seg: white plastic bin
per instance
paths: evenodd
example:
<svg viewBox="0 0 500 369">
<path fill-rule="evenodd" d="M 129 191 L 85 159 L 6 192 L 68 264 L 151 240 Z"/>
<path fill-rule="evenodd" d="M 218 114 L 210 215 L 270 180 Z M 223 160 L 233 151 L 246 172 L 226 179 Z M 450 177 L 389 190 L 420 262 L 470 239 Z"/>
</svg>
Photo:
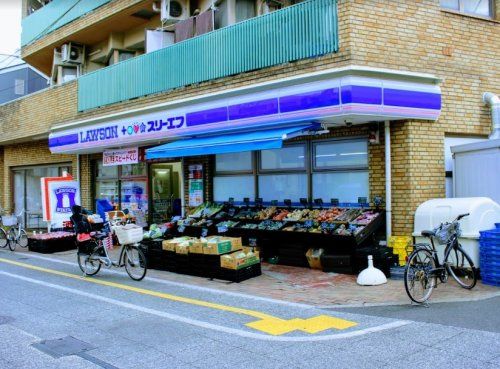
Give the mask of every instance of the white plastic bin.
<svg viewBox="0 0 500 369">
<path fill-rule="evenodd" d="M 421 236 L 422 230 L 432 230 L 438 226 L 443 222 L 449 222 L 455 219 L 459 214 L 469 213 L 470 215 L 462 219 L 460 223 L 462 233 L 459 239 L 460 243 L 464 249 L 471 257 L 475 265 L 479 267 L 479 231 L 491 229 L 495 227 L 495 223 L 500 221 L 500 206 L 495 202 L 489 198 L 483 197 L 472 197 L 470 198 L 453 198 L 435 199 L 424 202 L 417 209 L 415 215 L 413 236 L 416 236 L 416 242 L 428 242 L 428 239 Z M 435 242 L 436 249 L 438 250 L 440 260 L 443 261 L 445 245 L 439 245 Z"/>
<path fill-rule="evenodd" d="M 140 227 L 134 224 L 130 224 L 123 226 L 117 226 L 113 228 L 120 244 L 124 245 L 127 244 L 132 244 L 140 242 L 143 240 L 143 231 L 142 227 Z"/>
</svg>

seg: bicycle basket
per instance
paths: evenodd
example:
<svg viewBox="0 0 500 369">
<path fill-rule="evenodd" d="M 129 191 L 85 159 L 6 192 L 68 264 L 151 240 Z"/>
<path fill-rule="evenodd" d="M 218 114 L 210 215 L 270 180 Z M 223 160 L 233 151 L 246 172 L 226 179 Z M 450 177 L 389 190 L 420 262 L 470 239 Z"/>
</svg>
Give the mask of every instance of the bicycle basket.
<svg viewBox="0 0 500 369">
<path fill-rule="evenodd" d="M 13 215 L 7 215 L 9 216 L 4 216 L 2 217 L 2 221 L 3 225 L 8 227 L 17 225 L 18 221 L 18 220 L 17 216 Z"/>
<path fill-rule="evenodd" d="M 459 231 L 458 227 L 453 223 L 444 223 L 435 229 L 435 234 L 434 238 L 440 245 L 444 245 L 448 243 L 452 237 L 452 236 L 456 234 L 458 238 L 460 232 Z"/>
<path fill-rule="evenodd" d="M 137 226 L 133 224 L 122 226 L 117 226 L 113 228 L 120 244 L 124 245 L 125 244 L 132 244 L 137 243 L 143 240 L 143 231 L 142 227 Z"/>
</svg>

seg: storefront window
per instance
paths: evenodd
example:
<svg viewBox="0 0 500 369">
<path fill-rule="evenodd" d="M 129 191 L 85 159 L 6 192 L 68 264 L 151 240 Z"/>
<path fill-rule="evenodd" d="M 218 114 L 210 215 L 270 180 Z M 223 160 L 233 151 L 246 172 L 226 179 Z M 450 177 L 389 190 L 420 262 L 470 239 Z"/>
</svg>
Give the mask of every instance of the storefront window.
<svg viewBox="0 0 500 369">
<path fill-rule="evenodd" d="M 308 198 L 307 183 L 307 174 L 280 174 L 278 175 L 259 175 L 259 197 L 262 197 L 264 201 L 268 201 L 277 200 L 282 201 L 285 199 L 290 199 L 294 202 L 298 203 L 300 198 Z"/>
<path fill-rule="evenodd" d="M 216 155 L 216 172 L 225 172 L 248 171 L 252 171 L 252 152 L 242 152 L 240 153 L 232 153 Z"/>
<path fill-rule="evenodd" d="M 280 149 L 266 150 L 258 152 L 256 156 L 260 165 L 252 164 L 252 153 L 248 153 L 216 155 L 216 175 L 214 179 L 214 201 L 226 201 L 232 196 L 237 202 L 247 197 L 253 200 L 258 197 L 266 201 L 290 199 L 293 203 L 298 203 L 302 197 L 310 200 L 321 198 L 324 203 L 329 203 L 333 197 L 344 203 L 356 203 L 360 197 L 369 197 L 368 152 L 368 141 L 364 138 L 355 139 L 343 139 L 315 141 L 308 143 L 295 143 Z"/>
<path fill-rule="evenodd" d="M 119 166 L 103 166 L 101 159 L 95 163 L 96 174 L 95 201 L 96 212 L 102 213 L 112 208 L 129 209 L 133 215 L 146 219 L 148 212 L 147 167 L 146 163 L 142 163 Z"/>
<path fill-rule="evenodd" d="M 336 141 L 323 142 L 314 144 L 315 160 L 315 168 L 318 169 L 329 168 L 362 167 L 366 167 L 368 164 L 368 149 L 366 140 L 344 141 L 340 140 Z"/>
<path fill-rule="evenodd" d="M 124 177 L 131 177 L 144 176 L 144 178 L 147 174 L 147 167 L 146 163 L 139 163 L 137 164 L 122 165 L 121 168 L 121 176 Z"/>
<path fill-rule="evenodd" d="M 261 170 L 275 170 L 298 169 L 305 169 L 305 145 L 298 145 L 296 146 L 292 146 L 279 149 L 267 150 L 261 151 Z"/>
<path fill-rule="evenodd" d="M 13 169 L 14 203 L 14 212 L 18 215 L 22 210 L 26 210 L 22 219 L 26 228 L 39 228 L 45 225 L 42 221 L 42 209 L 41 178 L 46 177 L 53 177 L 62 176 L 64 172 L 70 174 L 70 165 L 56 165 L 54 166 L 41 166 L 25 168 L 17 168 Z"/>
<path fill-rule="evenodd" d="M 247 197 L 253 200 L 255 197 L 255 192 L 254 175 L 248 175 L 244 176 L 232 176 L 214 177 L 214 200 L 220 202 L 228 201 L 228 199 L 232 197 L 235 201 L 240 202 L 246 197 Z"/>
<path fill-rule="evenodd" d="M 368 197 L 369 190 L 368 185 L 369 181 L 368 176 L 368 171 L 358 171 L 356 172 L 338 172 L 314 173 L 312 178 L 313 198 L 321 198 L 325 202 L 329 202 L 333 198 L 338 198 L 341 202 L 356 203 L 359 197 Z"/>
</svg>

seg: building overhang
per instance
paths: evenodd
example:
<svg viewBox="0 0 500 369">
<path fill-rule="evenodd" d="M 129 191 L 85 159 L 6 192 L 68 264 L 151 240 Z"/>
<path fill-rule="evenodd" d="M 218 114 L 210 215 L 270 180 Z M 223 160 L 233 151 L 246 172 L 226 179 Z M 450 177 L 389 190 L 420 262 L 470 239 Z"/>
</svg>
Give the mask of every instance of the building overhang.
<svg viewBox="0 0 500 369">
<path fill-rule="evenodd" d="M 49 138 L 49 148 L 54 153 L 81 153 L 98 152 L 108 148 L 150 145 L 182 138 L 215 134 L 240 132 L 289 126 L 305 122 L 314 122 L 330 127 L 381 121 L 417 119 L 434 121 L 438 119 L 441 109 L 440 79 L 433 75 L 357 66 L 339 68 L 305 74 L 267 82 L 164 103 L 104 116 L 54 125 Z"/>
</svg>

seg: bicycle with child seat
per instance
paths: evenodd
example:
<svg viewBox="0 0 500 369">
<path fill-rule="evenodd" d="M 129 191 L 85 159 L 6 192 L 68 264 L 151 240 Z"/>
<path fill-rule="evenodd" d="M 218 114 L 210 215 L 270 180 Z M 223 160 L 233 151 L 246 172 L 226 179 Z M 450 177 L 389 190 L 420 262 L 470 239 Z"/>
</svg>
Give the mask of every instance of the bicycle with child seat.
<svg viewBox="0 0 500 369">
<path fill-rule="evenodd" d="M 79 245 L 77 254 L 78 264 L 82 272 L 87 276 L 92 276 L 97 274 L 103 265 L 108 268 L 115 267 L 124 267 L 129 277 L 136 281 L 140 281 L 145 277 L 147 270 L 146 258 L 139 246 L 138 242 L 121 242 L 121 247 L 118 259 L 113 261 L 110 256 L 108 250 L 112 244 L 112 234 L 109 222 L 106 222 L 103 228 L 105 232 L 94 232 L 90 233 L 91 239 L 86 242 L 84 251 L 81 249 L 83 245 Z M 121 232 L 121 226 L 115 226 L 115 232 Z M 140 228 L 141 236 L 142 239 L 142 228 Z"/>
<path fill-rule="evenodd" d="M 477 279 L 477 272 L 472 260 L 459 243 L 458 239 L 461 233 L 460 228 L 460 220 L 470 214 L 461 214 L 451 222 L 443 223 L 435 229 L 431 231 L 421 231 L 422 236 L 430 239 L 430 243 L 423 243 L 415 244 L 413 252 L 409 255 L 404 274 L 404 282 L 406 291 L 410 299 L 414 302 L 421 304 L 425 304 L 430 297 L 434 289 L 437 285 L 438 280 L 442 283 L 446 283 L 450 274 L 462 288 L 471 289 L 476 285 Z M 434 242 L 434 238 L 440 245 L 445 245 L 443 262 L 440 263 Z"/>
</svg>

